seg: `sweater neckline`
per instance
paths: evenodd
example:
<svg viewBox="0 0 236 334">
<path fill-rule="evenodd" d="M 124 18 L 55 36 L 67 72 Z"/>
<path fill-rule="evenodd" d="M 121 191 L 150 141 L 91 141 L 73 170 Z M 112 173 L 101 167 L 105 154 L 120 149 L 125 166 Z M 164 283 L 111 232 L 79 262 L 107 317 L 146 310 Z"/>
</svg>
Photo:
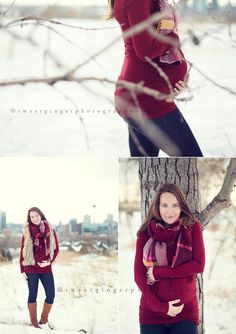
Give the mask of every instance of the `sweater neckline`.
<svg viewBox="0 0 236 334">
<path fill-rule="evenodd" d="M 172 229 L 177 226 L 178 226 L 180 222 L 179 218 L 178 220 L 171 224 L 166 223 L 163 221 L 161 221 L 161 223 L 165 229 Z"/>
</svg>

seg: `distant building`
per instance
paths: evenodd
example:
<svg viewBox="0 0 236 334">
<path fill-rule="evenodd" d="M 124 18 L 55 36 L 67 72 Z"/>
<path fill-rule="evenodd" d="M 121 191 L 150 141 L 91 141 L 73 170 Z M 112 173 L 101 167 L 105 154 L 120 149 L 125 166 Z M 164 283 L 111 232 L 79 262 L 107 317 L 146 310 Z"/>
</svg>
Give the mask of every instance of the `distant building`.
<svg viewBox="0 0 236 334">
<path fill-rule="evenodd" d="M 81 234 L 81 224 L 78 224 L 76 219 L 74 218 L 72 219 L 70 219 L 69 224 L 69 234 Z"/>
<path fill-rule="evenodd" d="M 5 229 L 7 228 L 6 219 L 6 214 L 5 212 L 1 212 L 0 210 L 0 233 Z"/>
<path fill-rule="evenodd" d="M 193 0 L 193 9 L 194 13 L 199 14 L 201 14 L 206 15 L 208 12 L 208 5 L 206 1 L 207 0 Z"/>
<path fill-rule="evenodd" d="M 118 223 L 113 220 L 113 216 L 112 214 L 108 214 L 106 219 L 101 223 L 97 223 L 85 222 L 82 223 L 82 229 L 81 233 L 87 233 L 99 235 L 100 234 L 105 234 L 109 236 L 115 236 L 117 233 L 118 227 Z"/>
<path fill-rule="evenodd" d="M 23 224 L 19 224 L 9 223 L 7 224 L 7 228 L 6 230 L 16 234 L 21 234 L 23 229 Z"/>
<path fill-rule="evenodd" d="M 84 215 L 83 223 L 88 224 L 92 223 L 91 222 L 91 216 L 89 215 Z"/>
</svg>

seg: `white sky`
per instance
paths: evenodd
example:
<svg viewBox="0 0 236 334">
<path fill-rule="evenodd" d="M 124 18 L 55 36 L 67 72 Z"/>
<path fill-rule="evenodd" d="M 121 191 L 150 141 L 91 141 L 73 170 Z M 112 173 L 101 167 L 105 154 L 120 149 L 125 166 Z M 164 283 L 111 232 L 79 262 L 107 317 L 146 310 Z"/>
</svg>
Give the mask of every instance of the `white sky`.
<svg viewBox="0 0 236 334">
<path fill-rule="evenodd" d="M 94 213 L 97 222 L 103 221 L 109 213 L 113 214 L 116 221 L 118 221 L 118 160 L 114 158 L 113 159 L 89 158 L 17 158 L 12 157 L 10 158 L 0 158 L 0 211 L 5 211 L 7 215 L 7 222 L 24 223 L 26 218 L 27 210 L 33 206 L 38 206 L 53 225 L 61 221 L 66 224 L 69 219 L 74 217 L 82 221 L 84 214 L 90 214 L 93 219 Z M 96 205 L 95 213 L 92 205 Z"/>
</svg>

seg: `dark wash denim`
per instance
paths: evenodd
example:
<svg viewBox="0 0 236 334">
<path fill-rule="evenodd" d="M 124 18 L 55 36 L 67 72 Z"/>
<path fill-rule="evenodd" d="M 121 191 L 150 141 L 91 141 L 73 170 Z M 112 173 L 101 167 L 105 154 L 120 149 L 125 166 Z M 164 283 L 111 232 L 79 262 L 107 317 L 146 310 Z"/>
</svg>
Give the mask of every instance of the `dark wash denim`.
<svg viewBox="0 0 236 334">
<path fill-rule="evenodd" d="M 192 157 L 202 157 L 203 155 L 199 146 L 189 126 L 181 113 L 177 107 L 173 111 L 167 114 L 166 116 L 159 118 L 150 119 L 156 127 L 162 130 L 164 134 L 168 136 L 173 143 L 178 147 L 181 153 L 175 156 Z M 129 137 L 129 143 L 130 153 L 131 157 L 139 157 L 145 155 L 140 151 L 138 146 L 133 139 L 131 132 L 136 137 L 148 156 L 158 156 L 159 154 L 160 147 L 157 147 L 148 137 L 140 126 L 129 116 L 123 116 L 124 120 L 128 123 Z"/>
<path fill-rule="evenodd" d="M 38 288 L 39 280 L 40 280 L 44 288 L 46 296 L 45 302 L 49 304 L 53 304 L 55 295 L 55 291 L 54 278 L 52 273 L 39 274 L 33 273 L 27 273 L 29 294 L 28 299 L 28 303 L 35 303 L 37 300 Z"/>
<path fill-rule="evenodd" d="M 140 324 L 140 334 L 197 334 L 197 324 L 190 320 L 185 320 L 170 324 Z"/>
</svg>

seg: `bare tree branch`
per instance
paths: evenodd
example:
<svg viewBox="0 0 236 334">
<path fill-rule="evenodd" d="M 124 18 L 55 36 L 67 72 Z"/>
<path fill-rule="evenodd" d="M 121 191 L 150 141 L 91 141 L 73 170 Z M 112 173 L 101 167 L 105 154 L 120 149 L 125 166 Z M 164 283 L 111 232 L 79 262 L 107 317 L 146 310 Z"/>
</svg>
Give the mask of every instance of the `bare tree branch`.
<svg viewBox="0 0 236 334">
<path fill-rule="evenodd" d="M 210 82 L 217 87 L 221 88 L 221 89 L 226 91 L 233 95 L 236 95 L 236 91 L 232 90 L 232 89 L 222 85 L 218 83 L 214 80 L 212 79 L 197 67 L 191 62 L 187 60 L 190 65 L 202 76 Z"/>
<path fill-rule="evenodd" d="M 87 149 L 90 150 L 91 150 L 90 144 L 89 142 L 89 138 L 88 134 L 84 120 L 82 116 L 79 116 L 79 120 L 81 124 L 84 131 L 85 140 Z M 69 101 L 77 110 L 78 108 L 78 106 L 74 100 L 69 96 L 54 86 L 53 85 L 54 90 L 64 97 L 67 101 Z"/>
<path fill-rule="evenodd" d="M 10 36 L 15 39 L 18 40 L 26 42 L 30 44 L 34 47 L 37 48 L 43 52 L 42 48 L 43 47 L 36 42 L 31 36 L 23 37 L 19 35 L 12 31 L 8 30 L 4 31 Z M 49 50 L 48 49 L 47 56 L 51 58 L 57 67 L 61 68 L 65 68 L 65 64 L 64 66 L 59 59 Z"/>
<path fill-rule="evenodd" d="M 45 83 L 49 85 L 53 85 L 59 81 L 73 81 L 78 83 L 86 81 L 95 81 L 108 83 L 116 85 L 127 89 L 131 91 L 135 91 L 137 93 L 143 93 L 151 96 L 159 100 L 164 100 L 168 98 L 174 98 L 170 94 L 166 95 L 156 90 L 146 87 L 143 82 L 135 83 L 123 80 L 117 80 L 119 81 L 111 80 L 106 78 L 92 77 L 83 77 L 77 78 L 72 75 L 67 74 L 52 77 L 44 78 L 46 77 L 38 78 L 33 78 L 5 81 L 0 82 L 0 86 L 23 85 L 30 83 Z"/>
<path fill-rule="evenodd" d="M 119 27 L 120 26 L 108 27 L 104 27 L 100 28 L 94 27 L 95 28 L 90 28 L 79 26 L 69 24 L 59 21 L 52 19 L 50 19 L 46 17 L 41 17 L 29 16 L 27 17 L 19 18 L 9 22 L 7 24 L 1 25 L 0 24 L 0 29 L 4 29 L 12 27 L 22 26 L 30 24 L 39 24 L 41 21 L 41 23 L 46 22 L 53 24 L 75 29 L 90 31 L 105 30 L 118 29 Z"/>
<path fill-rule="evenodd" d="M 227 168 L 226 174 L 220 191 L 206 207 L 202 212 L 197 215 L 199 219 L 202 223 L 202 227 L 205 228 L 208 224 L 216 215 L 218 213 L 224 208 L 230 207 L 231 205 L 231 199 L 230 197 L 234 187 L 236 186 L 235 184 L 236 178 L 236 158 L 231 158 L 229 164 Z"/>
<path fill-rule="evenodd" d="M 15 4 L 16 0 L 13 0 L 13 1 L 6 10 L 1 13 L 2 16 L 4 16 L 12 9 Z"/>
</svg>

